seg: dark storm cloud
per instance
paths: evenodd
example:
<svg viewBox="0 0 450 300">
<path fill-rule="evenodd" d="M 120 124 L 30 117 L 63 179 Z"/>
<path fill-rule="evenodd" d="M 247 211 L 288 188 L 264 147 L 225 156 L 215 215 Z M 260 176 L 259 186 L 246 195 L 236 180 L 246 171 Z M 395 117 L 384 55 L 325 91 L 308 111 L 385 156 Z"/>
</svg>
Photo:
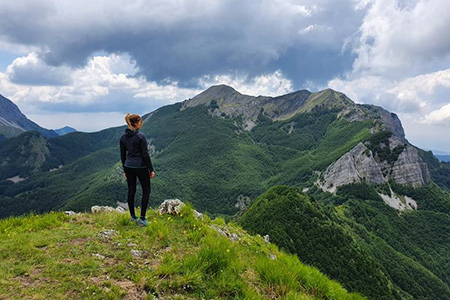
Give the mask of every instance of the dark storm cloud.
<svg viewBox="0 0 450 300">
<path fill-rule="evenodd" d="M 223 74 L 231 70 L 253 74 L 261 74 L 279 69 L 295 80 L 295 84 L 300 86 L 307 80 L 316 79 L 322 82 L 351 68 L 352 58 L 348 53 L 342 55 L 341 50 L 346 40 L 357 31 L 364 11 L 354 9 L 354 1 L 349 0 L 331 1 L 239 1 L 235 0 L 221 1 L 134 1 L 99 1 L 92 3 L 85 1 L 30 1 L 5 2 L 0 10 L 0 35 L 8 41 L 37 47 L 41 58 L 49 65 L 57 66 L 65 64 L 78 67 L 85 64 L 89 56 L 98 51 L 110 53 L 129 53 L 136 61 L 141 71 L 149 80 L 160 81 L 168 79 L 178 81 L 181 86 L 189 86 L 196 83 L 195 79 L 204 75 Z"/>
</svg>

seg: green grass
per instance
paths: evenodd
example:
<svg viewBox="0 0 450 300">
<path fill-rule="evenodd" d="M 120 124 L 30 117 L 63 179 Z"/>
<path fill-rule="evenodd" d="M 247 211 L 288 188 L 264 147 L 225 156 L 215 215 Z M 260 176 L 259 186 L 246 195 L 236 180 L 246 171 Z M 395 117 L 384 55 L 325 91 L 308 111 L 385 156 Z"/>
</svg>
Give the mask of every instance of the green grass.
<svg viewBox="0 0 450 300">
<path fill-rule="evenodd" d="M 267 243 L 259 236 L 250 236 L 238 226 L 220 219 L 211 220 L 206 214 L 202 220 L 194 217 L 192 207 L 188 204 L 179 215 L 161 215 L 155 210 L 150 210 L 147 215 L 150 224 L 145 229 L 130 222 L 128 214 L 112 213 L 91 214 L 85 213 L 72 216 L 52 212 L 44 215 L 29 215 L 0 220 L 0 299 L 122 299 L 126 297 L 152 299 L 159 297 L 170 299 L 362 299 L 360 295 L 347 293 L 338 283 L 331 280 L 315 269 L 304 265 L 294 256 L 281 252 L 273 244 Z M 231 241 L 228 237 L 218 234 L 216 227 L 239 236 L 239 241 Z M 109 230 L 114 230 L 111 236 L 105 237 L 101 234 Z M 133 257 L 132 250 L 139 250 L 140 257 Z"/>
</svg>

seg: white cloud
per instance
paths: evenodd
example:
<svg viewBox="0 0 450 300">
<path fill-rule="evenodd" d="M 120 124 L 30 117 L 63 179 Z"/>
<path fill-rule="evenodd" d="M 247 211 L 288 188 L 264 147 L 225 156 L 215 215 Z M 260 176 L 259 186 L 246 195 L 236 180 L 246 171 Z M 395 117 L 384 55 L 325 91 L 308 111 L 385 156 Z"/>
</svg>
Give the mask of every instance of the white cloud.
<svg viewBox="0 0 450 300">
<path fill-rule="evenodd" d="M 70 75 L 71 71 L 69 67 L 64 66 L 56 67 L 48 65 L 39 58 L 36 52 L 32 52 L 25 56 L 16 58 L 6 69 L 6 74 L 12 82 L 20 84 L 40 86 L 41 85 L 65 85 L 70 84 Z"/>
<path fill-rule="evenodd" d="M 427 102 L 427 97 L 429 101 L 426 104 L 431 106 L 444 102 L 450 101 L 448 94 L 435 96 L 437 90 L 441 89 L 450 90 L 450 69 L 448 69 L 404 79 L 387 92 L 397 95 L 399 99 L 409 100 L 416 99 L 422 99 L 422 101 Z M 438 98 L 439 96 L 443 96 L 442 98 Z"/>
<path fill-rule="evenodd" d="M 144 76 L 138 75 L 139 69 L 129 55 L 125 54 L 91 57 L 84 67 L 74 69 L 66 66 L 56 67 L 48 66 L 38 57 L 32 53 L 26 56 L 18 58 L 7 68 L 7 72 L 0 74 L 0 90 L 3 95 L 14 101 L 27 116 L 31 115 L 40 120 L 47 120 L 42 116 L 51 115 L 64 116 L 64 112 L 72 119 L 78 120 L 76 125 L 80 128 L 81 119 L 87 119 L 80 114 L 94 112 L 104 114 L 106 120 L 109 113 L 132 111 L 143 114 L 151 111 L 162 105 L 182 100 L 195 95 L 198 91 L 178 87 L 177 82 L 168 82 L 162 83 L 148 82 Z M 17 76 L 24 73 L 28 70 L 34 71 L 37 65 L 41 70 L 46 67 L 52 69 L 47 71 L 63 76 L 68 82 L 64 85 L 22 85 L 11 81 L 11 76 Z M 62 123 L 56 126 L 56 122 L 64 122 L 66 117 L 57 117 L 53 123 L 52 127 L 61 127 L 68 124 Z M 91 126 L 91 130 L 101 125 L 87 122 L 87 126 Z M 20 72 L 16 74 L 17 68 L 21 68 Z M 75 113 L 79 114 L 77 118 Z"/>
<path fill-rule="evenodd" d="M 386 0 L 370 0 L 368 5 L 369 9 L 361 24 L 359 37 L 355 42 L 355 51 L 358 56 L 354 63 L 354 77 L 361 75 L 381 75 L 388 78 L 396 78 L 403 76 L 413 76 L 434 71 L 443 67 L 443 61 L 447 61 L 446 68 L 450 67 L 449 63 L 450 53 L 450 39 L 446 37 L 445 33 L 450 31 L 450 2 L 445 0 L 439 1 L 431 1 L 423 0 L 410 2 Z"/>
<path fill-rule="evenodd" d="M 0 49 L 3 50 L 7 51 L 11 53 L 14 53 L 18 55 L 25 55 L 39 50 L 39 48 L 35 46 L 31 46 L 25 45 L 18 43 L 12 43 L 7 41 L 0 38 Z"/>
<path fill-rule="evenodd" d="M 424 117 L 423 123 L 428 124 L 443 124 L 449 126 L 450 126 L 450 103 L 443 106 L 438 110 L 436 110 L 430 113 Z"/>
</svg>

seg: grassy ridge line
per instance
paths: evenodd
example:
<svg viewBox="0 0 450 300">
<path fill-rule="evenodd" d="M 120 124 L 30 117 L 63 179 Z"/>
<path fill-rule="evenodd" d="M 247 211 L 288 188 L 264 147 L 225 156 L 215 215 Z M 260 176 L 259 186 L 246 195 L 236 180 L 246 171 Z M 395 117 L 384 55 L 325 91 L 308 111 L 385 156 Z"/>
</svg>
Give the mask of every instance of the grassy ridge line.
<svg viewBox="0 0 450 300">
<path fill-rule="evenodd" d="M 395 299 L 395 293 L 392 289 L 389 277 L 382 273 L 380 267 L 367 252 L 359 246 L 351 232 L 337 222 L 334 209 L 330 207 L 322 206 L 308 196 L 304 195 L 299 188 L 293 188 L 286 186 L 277 186 L 272 188 L 255 200 L 250 207 L 239 220 L 239 224 L 249 232 L 253 234 L 268 234 L 272 237 L 272 241 L 282 249 L 297 255 L 302 262 L 316 266 L 320 270 L 341 283 L 351 291 L 359 292 L 371 299 Z"/>
<path fill-rule="evenodd" d="M 150 210 L 148 216 L 150 223 L 147 228 L 141 228 L 130 222 L 127 214 L 107 213 L 93 215 L 87 213 L 68 217 L 61 213 L 53 213 L 8 218 L 0 221 L 0 299 L 120 299 L 125 298 L 156 299 L 365 299 L 357 294 L 350 294 L 336 282 L 331 280 L 314 268 L 303 265 L 296 257 L 279 251 L 273 244 L 267 243 L 259 236 L 250 236 L 237 225 L 230 223 L 226 224 L 222 218 L 212 220 L 206 216 L 202 219 L 194 218 L 192 207 L 186 206 L 181 214 L 172 216 L 158 214 L 156 210 Z M 240 239 L 233 242 L 224 235 L 218 234 L 217 228 L 237 235 Z"/>
</svg>

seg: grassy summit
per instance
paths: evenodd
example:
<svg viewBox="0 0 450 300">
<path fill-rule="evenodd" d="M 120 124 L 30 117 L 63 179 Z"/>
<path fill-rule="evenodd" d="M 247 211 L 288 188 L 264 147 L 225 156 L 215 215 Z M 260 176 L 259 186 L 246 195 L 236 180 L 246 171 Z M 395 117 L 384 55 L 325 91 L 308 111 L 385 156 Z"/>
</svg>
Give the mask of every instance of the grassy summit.
<svg viewBox="0 0 450 300">
<path fill-rule="evenodd" d="M 259 236 L 250 236 L 237 225 L 230 223 L 226 224 L 223 219 L 212 220 L 206 216 L 201 219 L 194 217 L 192 208 L 185 206 L 179 215 L 161 215 L 155 210 L 149 210 L 149 226 L 144 229 L 130 222 L 127 214 L 113 213 L 67 215 L 52 212 L 44 215 L 31 215 L 0 220 L 0 299 L 205 299 L 364 299 L 356 294 L 350 294 L 336 282 L 331 280 L 314 268 L 303 265 L 297 257 L 282 252 Z"/>
</svg>

